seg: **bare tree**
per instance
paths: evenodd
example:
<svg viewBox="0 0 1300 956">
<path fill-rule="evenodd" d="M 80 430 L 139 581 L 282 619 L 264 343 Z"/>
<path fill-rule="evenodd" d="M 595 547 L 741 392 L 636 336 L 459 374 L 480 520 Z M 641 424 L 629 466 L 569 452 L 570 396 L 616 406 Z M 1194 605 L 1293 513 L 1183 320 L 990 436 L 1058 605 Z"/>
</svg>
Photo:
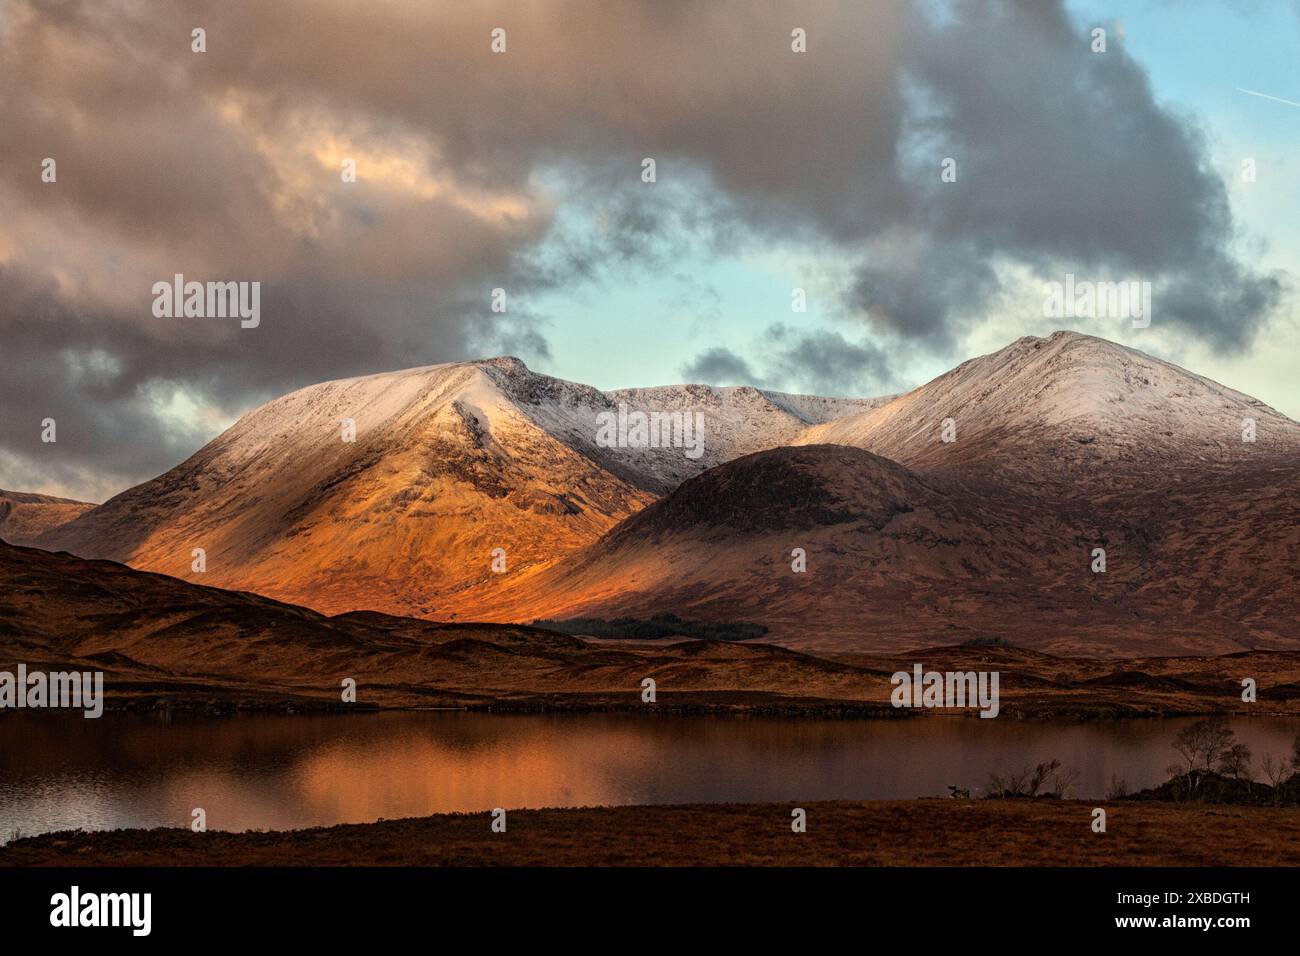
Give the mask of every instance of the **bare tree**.
<svg viewBox="0 0 1300 956">
<path fill-rule="evenodd" d="M 1170 768 L 1186 776 L 1190 791 L 1198 789 L 1204 776 L 1220 766 L 1234 746 L 1235 736 L 1225 717 L 1211 717 L 1197 721 L 1180 731 L 1175 738 L 1172 748 L 1183 758 L 1183 765 L 1174 765 Z M 1234 760 L 1241 761 L 1239 754 Z"/>
<path fill-rule="evenodd" d="M 1053 791 L 1057 797 L 1064 799 L 1072 795 L 1079 773 L 1077 769 L 1060 766 L 1058 761 L 1058 765 L 1052 774 Z"/>
<path fill-rule="evenodd" d="M 1217 766 L 1221 772 L 1235 780 L 1251 779 L 1250 767 L 1252 756 L 1250 749 L 1247 745 L 1240 743 L 1233 743 L 1221 756 Z"/>
<path fill-rule="evenodd" d="M 1275 805 L 1281 802 L 1282 794 L 1282 785 L 1291 777 L 1291 769 L 1286 758 L 1278 757 L 1271 753 L 1267 753 L 1263 757 L 1261 763 L 1262 771 L 1272 790 L 1272 801 Z"/>
<path fill-rule="evenodd" d="M 1126 780 L 1119 778 L 1114 774 L 1112 774 L 1110 785 L 1105 795 L 1106 800 L 1120 799 L 1127 796 L 1129 792 L 1129 786 Z"/>
<path fill-rule="evenodd" d="M 1030 773 L 1027 794 L 1032 797 L 1037 795 L 1045 782 L 1055 774 L 1061 766 L 1059 759 L 1048 761 L 1037 764 Z"/>
</svg>

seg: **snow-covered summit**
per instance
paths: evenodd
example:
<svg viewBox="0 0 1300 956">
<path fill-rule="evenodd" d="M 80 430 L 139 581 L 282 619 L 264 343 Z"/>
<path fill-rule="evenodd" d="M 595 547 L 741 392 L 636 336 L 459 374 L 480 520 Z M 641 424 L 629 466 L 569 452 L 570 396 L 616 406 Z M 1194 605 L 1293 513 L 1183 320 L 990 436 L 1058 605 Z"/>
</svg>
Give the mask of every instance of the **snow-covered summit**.
<svg viewBox="0 0 1300 956">
<path fill-rule="evenodd" d="M 974 358 L 876 409 L 811 428 L 797 439 L 802 444 L 823 442 L 855 445 L 915 467 L 966 467 L 979 462 L 994 462 L 1010 471 L 1076 471 L 1098 465 L 1139 465 L 1157 468 L 1214 461 L 1226 464 L 1300 447 L 1300 426 L 1256 399 L 1137 350 L 1089 335 L 1061 330 L 1045 338 L 1027 336 L 992 354 Z M 949 441 L 944 441 L 944 422 L 950 420 Z M 1254 441 L 1243 440 L 1244 432 L 1253 429 Z"/>
</svg>

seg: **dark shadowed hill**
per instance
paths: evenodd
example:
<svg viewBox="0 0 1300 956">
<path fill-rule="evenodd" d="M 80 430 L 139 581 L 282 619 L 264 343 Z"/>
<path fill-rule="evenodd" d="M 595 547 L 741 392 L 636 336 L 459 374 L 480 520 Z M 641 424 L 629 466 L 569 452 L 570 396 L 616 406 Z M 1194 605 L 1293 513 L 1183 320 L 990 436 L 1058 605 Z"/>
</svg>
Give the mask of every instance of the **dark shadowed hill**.
<svg viewBox="0 0 1300 956">
<path fill-rule="evenodd" d="M 651 617 L 662 612 L 714 621 L 752 622 L 770 628 L 764 639 L 803 649 L 877 653 L 907 647 L 996 637 L 1058 653 L 1114 656 L 1222 653 L 1250 648 L 1300 649 L 1300 480 L 1287 468 L 1240 469 L 1219 482 L 1051 500 L 970 485 L 948 474 L 919 474 L 861 449 L 819 444 L 761 452 L 712 469 L 620 524 L 595 544 L 537 574 L 517 576 L 473 610 L 484 619 Z M 1106 572 L 1093 572 L 1093 549 L 1106 550 Z M 806 554 L 806 573 L 793 570 L 795 548 Z"/>
</svg>

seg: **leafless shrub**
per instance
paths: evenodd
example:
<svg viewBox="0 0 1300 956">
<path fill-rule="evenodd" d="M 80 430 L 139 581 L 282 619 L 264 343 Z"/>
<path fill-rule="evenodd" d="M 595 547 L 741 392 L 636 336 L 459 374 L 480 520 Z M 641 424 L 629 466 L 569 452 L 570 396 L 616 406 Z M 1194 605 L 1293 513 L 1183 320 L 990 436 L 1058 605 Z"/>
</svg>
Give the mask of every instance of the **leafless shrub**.
<svg viewBox="0 0 1300 956">
<path fill-rule="evenodd" d="M 993 773 L 989 775 L 989 796 L 1002 798 L 1019 797 L 1035 797 L 1048 794 L 1062 798 L 1072 789 L 1078 775 L 1076 771 L 1064 768 L 1058 758 L 1005 774 Z M 1051 789 L 1044 790 L 1044 785 L 1051 781 Z"/>
<path fill-rule="evenodd" d="M 1126 780 L 1119 778 L 1114 774 L 1112 774 L 1110 784 L 1105 796 L 1106 800 L 1114 800 L 1126 797 L 1129 793 L 1129 786 Z"/>
<path fill-rule="evenodd" d="M 999 798 L 1021 794 L 1025 786 L 1027 771 L 1018 772 L 1009 772 L 1005 775 L 991 771 L 989 777 L 987 789 L 990 797 Z"/>
</svg>

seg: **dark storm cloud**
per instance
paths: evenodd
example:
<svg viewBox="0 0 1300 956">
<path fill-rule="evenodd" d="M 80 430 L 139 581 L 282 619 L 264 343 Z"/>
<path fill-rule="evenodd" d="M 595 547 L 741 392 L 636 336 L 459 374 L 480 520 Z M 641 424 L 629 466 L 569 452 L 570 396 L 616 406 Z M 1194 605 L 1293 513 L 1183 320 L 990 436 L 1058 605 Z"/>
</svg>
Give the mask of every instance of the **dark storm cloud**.
<svg viewBox="0 0 1300 956">
<path fill-rule="evenodd" d="M 1086 26 L 1070 22 L 1057 2 L 958 3 L 935 23 L 914 3 L 573 0 L 357 4 L 349 0 L 199 0 L 184 4 L 141 4 L 120 0 L 0 0 L 0 259 L 4 272 L 0 484 L 18 475 L 97 473 L 120 482 L 148 477 L 193 449 L 196 436 L 156 410 L 158 391 L 176 387 L 218 412 L 237 412 L 266 397 L 321 379 L 477 355 L 489 348 L 546 355 L 545 319 L 527 311 L 528 294 L 622 277 L 628 268 L 677 271 L 693 238 L 715 253 L 803 242 L 861 263 L 846 295 L 850 311 L 890 337 L 945 351 L 1000 291 L 996 263 L 1008 261 L 1054 279 L 1063 271 L 1110 270 L 1158 283 L 1157 318 L 1229 349 L 1249 341 L 1281 291 L 1228 254 L 1233 228 L 1223 187 L 1210 173 L 1198 132 L 1156 105 L 1144 76 L 1113 36 L 1108 54 L 1088 52 Z M 760 374 L 823 387 L 889 378 L 880 353 L 830 332 L 784 332 L 752 366 L 723 348 L 701 355 L 693 378 Z M 149 314 L 147 288 L 177 271 L 191 278 L 261 280 L 263 324 L 256 330 L 159 322 Z M 47 408 L 82 416 L 84 439 L 67 445 L 57 467 L 31 441 L 30 418 Z M 502 286 L 520 306 L 503 317 L 487 309 L 491 288 Z M 359 182 L 342 185 L 333 162 L 358 152 Z M 958 183 L 939 184 L 938 162 L 957 158 Z M 58 184 L 40 183 L 40 160 L 58 158 Z M 643 156 L 657 159 L 659 182 L 638 181 Z M 791 27 L 807 29 L 808 53 L 790 52 Z M 507 28 L 507 54 L 490 53 L 489 32 Z M 208 53 L 190 52 L 190 30 L 206 29 Z"/>
<path fill-rule="evenodd" d="M 0 458 L 7 486 L 40 480 L 86 489 L 86 494 L 97 495 L 122 476 L 164 470 L 194 451 L 201 436 L 173 431 L 158 413 L 146 386 L 190 379 L 197 370 L 179 352 L 164 348 L 127 318 L 98 309 L 88 314 L 60 300 L 53 280 L 39 283 L 0 267 L 0 340 L 3 344 L 4 373 L 0 379 Z M 56 442 L 42 442 L 43 421 L 55 419 Z M 107 485 L 101 484 L 99 474 L 111 476 Z"/>
<path fill-rule="evenodd" d="M 969 241 L 949 236 L 924 233 L 892 247 L 881 249 L 858 268 L 848 298 L 873 318 L 875 326 L 914 339 L 925 340 L 932 348 L 943 350 L 952 346 L 954 333 L 963 322 L 978 316 L 1000 286 L 992 263 Z"/>
<path fill-rule="evenodd" d="M 788 387 L 800 391 L 834 395 L 882 395 L 896 388 L 889 358 L 883 350 L 870 343 L 853 343 L 837 331 L 819 330 L 805 334 L 779 323 L 766 331 L 763 353 L 768 367 L 768 377 L 779 380 Z"/>
<path fill-rule="evenodd" d="M 682 369 L 683 375 L 688 382 L 710 384 L 722 386 L 735 385 L 750 385 L 761 386 L 765 384 L 765 379 L 753 370 L 747 361 L 726 347 L 716 346 L 702 352 Z"/>
<path fill-rule="evenodd" d="M 758 358 L 753 364 L 730 348 L 717 346 L 706 349 L 683 367 L 682 372 L 687 381 L 718 385 L 747 385 L 815 394 L 869 396 L 885 394 L 898 388 L 886 352 L 869 342 L 853 343 L 837 331 L 819 330 L 804 332 L 778 323 L 767 327 L 754 351 Z"/>
<path fill-rule="evenodd" d="M 906 68 L 928 102 L 928 118 L 916 125 L 932 137 L 934 149 L 917 160 L 930 174 L 923 214 L 934 248 L 926 257 L 935 285 L 923 285 L 865 262 L 857 288 L 857 301 L 870 311 L 877 308 L 894 328 L 932 335 L 952 316 L 976 314 L 998 287 L 987 266 L 996 257 L 1035 266 L 1043 277 L 1059 280 L 1064 270 L 1100 278 L 1111 273 L 1160 285 L 1158 320 L 1179 325 L 1219 347 L 1234 348 L 1249 344 L 1282 292 L 1276 277 L 1256 274 L 1230 257 L 1233 226 L 1225 184 L 1211 169 L 1200 131 L 1156 104 L 1146 77 L 1111 29 L 1104 54 L 1091 51 L 1090 24 L 1075 24 L 1058 5 L 1038 2 L 960 3 L 952 23 L 911 22 Z M 938 156 L 957 159 L 957 182 L 939 183 Z"/>
<path fill-rule="evenodd" d="M 895 4 L 815 2 L 798 5 L 748 0 L 661 3 L 561 0 L 539 3 L 395 4 L 360 20 L 348 1 L 287 0 L 274 4 L 233 4 L 213 2 L 191 19 L 212 23 L 223 44 L 198 82 L 210 90 L 236 86 L 282 93 L 260 98 L 258 108 L 268 120 L 305 98 L 358 110 L 396 125 L 434 131 L 444 159 L 476 183 L 522 187 L 542 162 L 574 158 L 609 170 L 611 156 L 637 164 L 644 155 L 656 157 L 662 179 L 700 167 L 726 192 L 752 204 L 754 215 L 813 227 L 840 237 L 861 236 L 879 215 L 904 211 L 907 192 L 898 178 L 892 154 L 900 122 L 894 48 L 901 18 Z M 795 20 L 814 38 L 816 56 L 792 54 L 790 31 Z M 497 26 L 507 28 L 508 54 L 491 54 L 488 33 Z"/>
</svg>

